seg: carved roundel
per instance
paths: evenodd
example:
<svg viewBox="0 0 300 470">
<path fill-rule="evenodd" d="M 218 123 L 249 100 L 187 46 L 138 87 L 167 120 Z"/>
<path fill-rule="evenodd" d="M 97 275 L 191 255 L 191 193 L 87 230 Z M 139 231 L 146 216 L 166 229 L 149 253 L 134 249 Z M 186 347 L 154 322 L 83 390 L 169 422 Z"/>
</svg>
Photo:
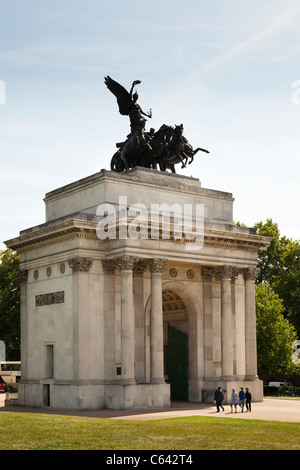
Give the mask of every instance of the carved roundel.
<svg viewBox="0 0 300 470">
<path fill-rule="evenodd" d="M 175 268 L 171 268 L 169 272 L 171 277 L 174 278 L 177 276 L 177 270 Z"/>
<path fill-rule="evenodd" d="M 194 271 L 190 269 L 190 270 L 187 271 L 187 275 L 188 279 L 193 279 L 194 277 Z"/>
<path fill-rule="evenodd" d="M 65 271 L 65 265 L 66 264 L 62 263 L 60 265 L 60 272 L 63 274 Z"/>
<path fill-rule="evenodd" d="M 52 273 L 52 271 L 51 267 L 47 267 L 46 273 L 48 277 L 50 277 Z"/>
<path fill-rule="evenodd" d="M 34 279 L 37 280 L 39 276 L 39 271 L 36 269 L 34 272 Z"/>
</svg>

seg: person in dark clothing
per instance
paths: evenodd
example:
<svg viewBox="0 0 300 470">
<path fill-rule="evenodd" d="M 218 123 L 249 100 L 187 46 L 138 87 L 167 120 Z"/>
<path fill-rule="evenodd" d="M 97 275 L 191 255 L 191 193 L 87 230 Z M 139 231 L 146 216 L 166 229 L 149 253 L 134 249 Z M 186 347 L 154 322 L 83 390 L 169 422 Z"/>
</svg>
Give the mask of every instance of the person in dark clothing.
<svg viewBox="0 0 300 470">
<path fill-rule="evenodd" d="M 246 406 L 246 410 L 247 412 L 251 412 L 251 401 L 252 397 L 250 392 L 248 388 L 246 388 L 245 398 L 246 402 L 245 400 Z"/>
<path fill-rule="evenodd" d="M 217 387 L 219 388 L 216 391 L 215 389 L 214 398 L 216 404 L 217 410 L 218 413 L 220 410 L 220 406 L 224 412 L 224 408 L 222 404 L 224 397 L 223 393 L 221 389 L 221 387 Z"/>
<path fill-rule="evenodd" d="M 245 393 L 243 387 L 241 387 L 238 398 L 239 404 L 239 406 L 241 407 L 241 411 L 242 413 L 244 409 L 245 397 Z"/>
</svg>

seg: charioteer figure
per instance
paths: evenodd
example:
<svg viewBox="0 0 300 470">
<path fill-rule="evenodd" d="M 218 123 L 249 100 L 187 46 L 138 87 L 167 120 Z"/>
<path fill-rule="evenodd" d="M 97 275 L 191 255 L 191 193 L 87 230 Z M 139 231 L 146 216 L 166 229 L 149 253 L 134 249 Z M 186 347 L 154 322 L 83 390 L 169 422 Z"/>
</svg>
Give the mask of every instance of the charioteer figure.
<svg viewBox="0 0 300 470">
<path fill-rule="evenodd" d="M 188 141 L 183 135 L 183 125 L 176 125 L 174 128 L 163 124 L 157 132 L 152 128 L 150 132 L 145 132 L 146 118 L 152 118 L 152 113 L 151 109 L 148 114 L 142 110 L 138 103 L 138 93 L 134 91 L 135 86 L 141 83 L 140 79 L 134 81 L 129 92 L 125 88 L 107 75 L 104 80 L 107 87 L 114 95 L 117 99 L 120 114 L 129 116 L 131 132 L 127 137 L 125 141 L 116 144 L 118 150 L 113 156 L 111 160 L 111 170 L 119 172 L 138 166 L 142 166 L 148 168 L 156 169 L 158 164 L 161 171 L 168 169 L 175 173 L 175 164 L 181 163 L 183 169 L 193 161 L 195 154 L 199 151 L 209 153 L 209 151 L 199 147 L 194 150 Z"/>
</svg>

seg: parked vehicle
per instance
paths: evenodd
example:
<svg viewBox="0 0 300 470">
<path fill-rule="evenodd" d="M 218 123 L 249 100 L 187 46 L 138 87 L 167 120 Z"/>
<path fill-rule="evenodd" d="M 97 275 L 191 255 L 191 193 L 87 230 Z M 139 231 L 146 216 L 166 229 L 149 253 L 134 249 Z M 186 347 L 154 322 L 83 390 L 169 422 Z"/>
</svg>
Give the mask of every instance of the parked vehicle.
<svg viewBox="0 0 300 470">
<path fill-rule="evenodd" d="M 0 378 L 0 392 L 6 392 L 6 388 L 7 384 L 2 377 L 1 375 Z"/>
<path fill-rule="evenodd" d="M 18 392 L 18 382 L 11 382 L 9 381 L 10 377 L 6 377 L 7 381 L 5 381 L 3 377 L 0 374 L 0 393 L 6 393 L 4 392 L 11 393 Z"/>
<path fill-rule="evenodd" d="M 272 386 L 278 387 L 283 386 L 287 386 L 289 385 L 285 382 L 269 382 L 269 384 L 267 385 Z"/>
<path fill-rule="evenodd" d="M 19 381 L 21 377 L 21 362 L 19 361 L 1 361 L 0 364 L 0 374 L 4 380 L 8 383 L 15 383 Z"/>
</svg>

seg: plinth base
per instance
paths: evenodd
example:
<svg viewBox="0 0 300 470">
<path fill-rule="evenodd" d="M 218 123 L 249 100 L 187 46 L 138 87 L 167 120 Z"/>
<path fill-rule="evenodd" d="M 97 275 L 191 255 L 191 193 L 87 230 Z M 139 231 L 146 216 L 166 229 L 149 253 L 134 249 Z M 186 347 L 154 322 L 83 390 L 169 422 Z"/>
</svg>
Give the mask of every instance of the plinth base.
<svg viewBox="0 0 300 470">
<path fill-rule="evenodd" d="M 89 384 L 83 385 L 67 383 L 63 384 L 58 384 L 51 380 L 40 383 L 20 383 L 19 388 L 18 405 L 36 407 L 42 408 L 46 407 L 57 409 L 95 410 L 104 408 L 125 410 L 149 408 L 158 408 L 170 406 L 170 385 L 165 383 L 155 384 L 150 383 L 134 384 Z"/>
<path fill-rule="evenodd" d="M 113 384 L 105 386 L 105 408 L 112 409 L 131 410 L 129 409 L 158 408 L 170 406 L 170 385 L 165 383 L 161 384 L 143 383 L 145 384 L 127 385 Z"/>
</svg>

